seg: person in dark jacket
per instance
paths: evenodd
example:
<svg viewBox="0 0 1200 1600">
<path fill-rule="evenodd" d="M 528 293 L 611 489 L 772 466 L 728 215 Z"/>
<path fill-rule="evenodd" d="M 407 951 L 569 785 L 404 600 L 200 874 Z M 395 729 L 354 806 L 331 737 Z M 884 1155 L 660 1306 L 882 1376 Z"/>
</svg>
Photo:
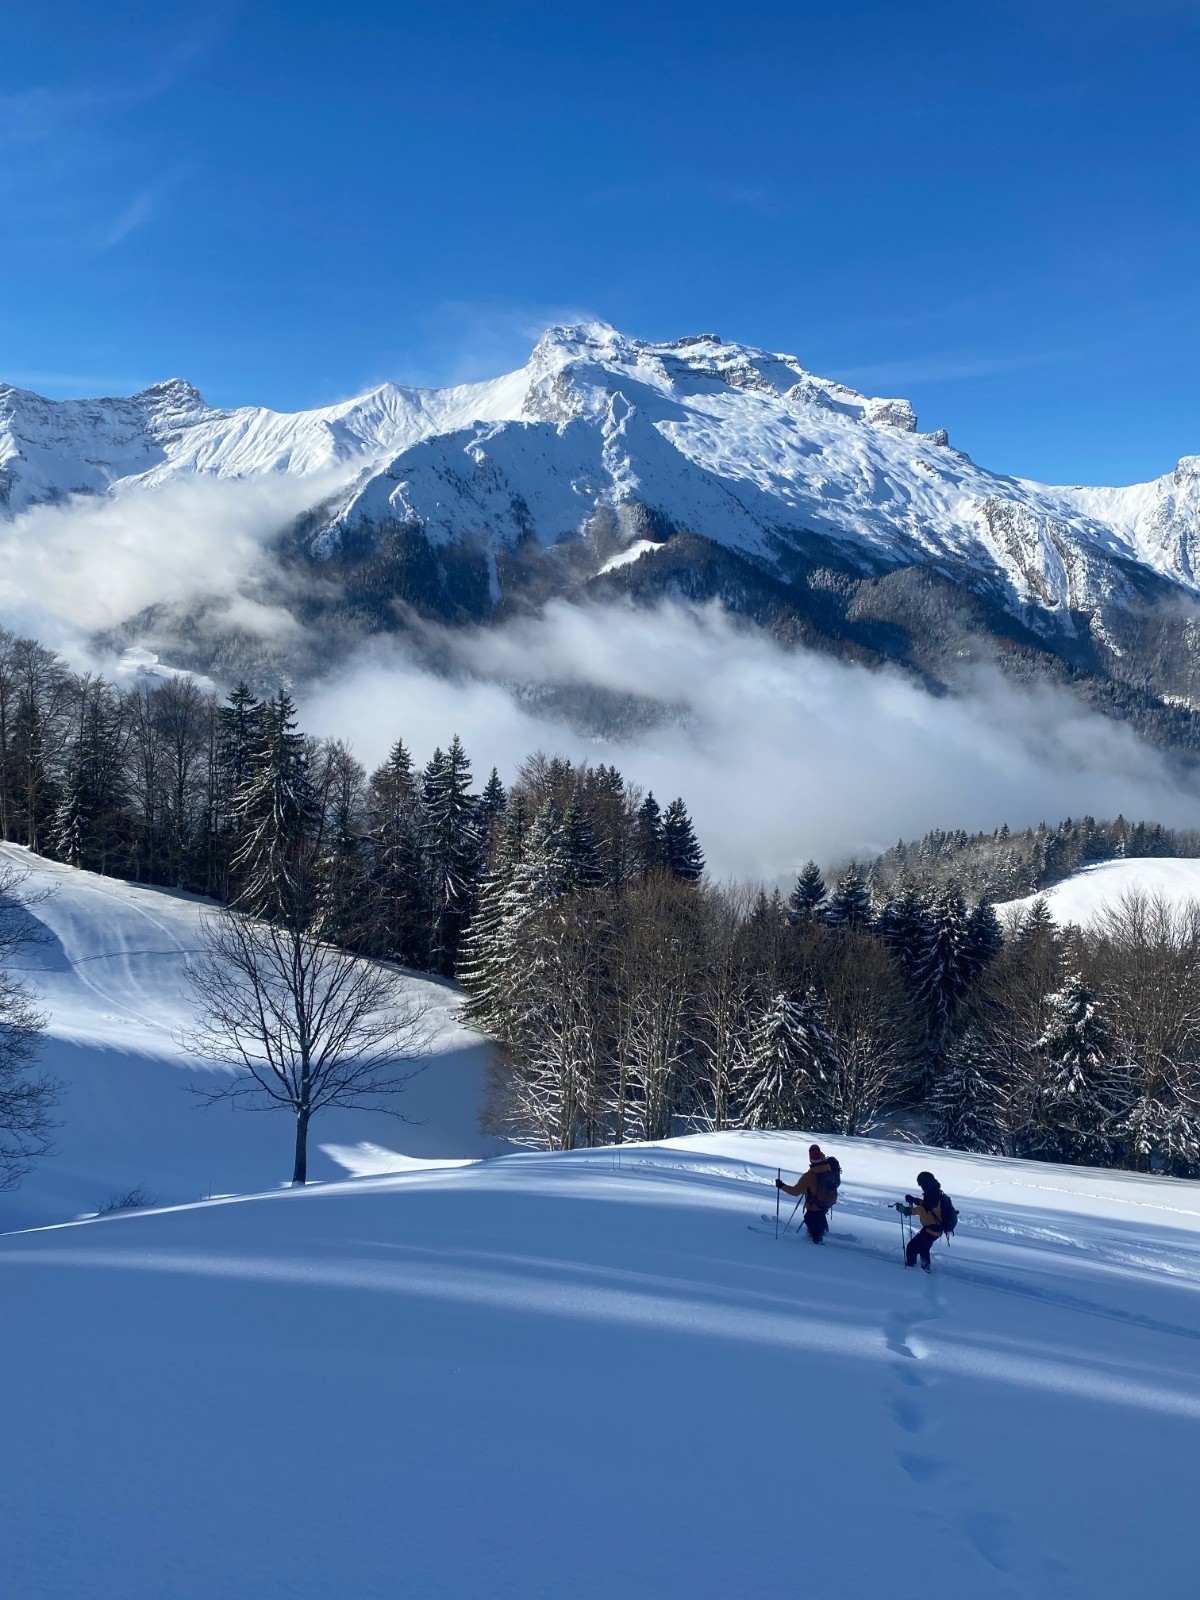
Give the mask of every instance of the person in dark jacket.
<svg viewBox="0 0 1200 1600">
<path fill-rule="evenodd" d="M 810 1168 L 798 1178 L 796 1185 L 790 1185 L 777 1178 L 776 1187 L 794 1197 L 804 1196 L 804 1223 L 813 1244 L 821 1244 L 828 1229 L 828 1210 L 836 1201 L 840 1171 L 834 1158 L 827 1158 L 817 1144 L 810 1145 Z"/>
<path fill-rule="evenodd" d="M 921 1269 L 931 1271 L 930 1252 L 931 1246 L 943 1233 L 941 1210 L 941 1188 L 935 1176 L 926 1170 L 917 1174 L 917 1182 L 921 1189 L 921 1198 L 906 1194 L 904 1203 L 897 1202 L 895 1208 L 904 1216 L 919 1216 L 921 1228 L 908 1243 L 905 1254 L 905 1267 L 915 1267 L 919 1258 Z"/>
</svg>

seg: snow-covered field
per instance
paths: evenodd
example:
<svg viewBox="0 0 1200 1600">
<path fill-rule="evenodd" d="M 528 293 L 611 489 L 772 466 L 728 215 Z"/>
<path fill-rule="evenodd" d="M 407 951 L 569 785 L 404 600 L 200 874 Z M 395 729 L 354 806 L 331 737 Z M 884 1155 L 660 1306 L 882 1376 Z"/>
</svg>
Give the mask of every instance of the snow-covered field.
<svg viewBox="0 0 1200 1600">
<path fill-rule="evenodd" d="M 6 845 L 3 854 L 31 871 L 27 889 L 48 895 L 31 909 L 47 938 L 20 953 L 15 964 L 35 987 L 50 1020 L 41 1064 L 65 1086 L 54 1155 L 40 1162 L 17 1190 L 0 1194 L 0 1229 L 62 1220 L 102 1207 L 117 1194 L 140 1187 L 162 1204 L 176 1204 L 215 1194 L 263 1190 L 290 1178 L 293 1127 L 287 1114 L 204 1106 L 187 1089 L 214 1071 L 183 1050 L 178 1038 L 191 1019 L 183 991 L 183 966 L 196 945 L 203 900 L 69 869 Z M 381 1114 L 329 1111 L 313 1122 L 309 1174 L 319 1180 L 396 1167 L 398 1157 L 475 1157 L 501 1147 L 479 1133 L 476 1118 L 486 1046 L 456 1021 L 457 995 L 452 986 L 414 977 L 412 984 L 427 1002 L 435 1039 L 430 1063 L 395 1103 L 409 1122 Z"/>
<path fill-rule="evenodd" d="M 827 1246 L 773 1233 L 775 1167 L 795 1172 L 809 1137 L 740 1133 L 557 1156 L 518 1154 L 287 1190 L 287 1119 L 192 1110 L 179 1084 L 198 1068 L 174 1047 L 179 964 L 194 932 L 197 902 L 39 866 L 62 887 L 39 911 L 59 942 L 40 951 L 37 979 L 56 1015 L 50 1065 L 70 1081 L 59 1155 L 4 1202 L 8 1214 L 69 1215 L 134 1180 L 188 1203 L 0 1237 L 1 1591 L 7 1600 L 492 1600 L 729 1600 L 797 1592 L 857 1600 L 1103 1600 L 1135 1594 L 1182 1600 L 1196 1592 L 1192 1505 L 1200 1438 L 1200 1184 L 827 1139 L 846 1179 Z M 423 1127 L 374 1123 L 316 1129 L 316 1141 L 446 1157 L 478 1155 L 479 1046 L 450 1031 Z M 899 1219 L 886 1206 L 930 1165 L 963 1213 L 953 1245 L 936 1245 L 933 1277 L 901 1269 Z M 211 1187 L 268 1191 L 205 1201 Z M 393 1159 L 358 1150 L 358 1171 Z"/>
<path fill-rule="evenodd" d="M 1044 892 L 1042 896 L 1057 922 L 1085 926 L 1115 907 L 1129 894 L 1160 897 L 1173 907 L 1179 908 L 1190 902 L 1200 902 L 1200 859 L 1145 858 L 1110 861 L 1088 867 Z M 998 905 L 997 910 L 1002 913 L 1029 909 L 1038 895 Z"/>
<path fill-rule="evenodd" d="M 623 1150 L 501 1160 L 49 1229 L 0 1239 L 5 1360 L 0 1385 L 6 1593 L 24 1600 L 263 1600 L 371 1600 L 391 1596 L 713 1600 L 797 1590 L 859 1600 L 914 1596 L 1091 1600 L 1141 1593 L 1178 1600 L 1195 1595 L 1194 1485 L 1200 1436 L 1200 1186 L 835 1140 L 847 1183 L 827 1247 L 747 1226 L 772 1207 L 774 1167 L 798 1162 L 805 1139 L 740 1133 Z M 932 1163 L 964 1213 L 954 1245 L 937 1245 L 933 1278 L 900 1268 L 898 1220 L 884 1202 Z"/>
</svg>

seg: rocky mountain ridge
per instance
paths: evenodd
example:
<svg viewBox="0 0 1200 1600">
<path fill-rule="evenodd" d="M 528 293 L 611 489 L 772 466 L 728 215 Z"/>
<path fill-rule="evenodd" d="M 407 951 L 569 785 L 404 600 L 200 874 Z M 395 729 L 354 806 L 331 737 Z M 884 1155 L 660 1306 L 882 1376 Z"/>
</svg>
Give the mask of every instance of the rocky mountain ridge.
<svg viewBox="0 0 1200 1600">
<path fill-rule="evenodd" d="M 953 662 L 998 648 L 1037 673 L 1045 665 L 1123 684 L 1170 720 L 1200 704 L 1200 655 L 1193 634 L 1164 620 L 1200 595 L 1200 457 L 1187 457 L 1156 481 L 1122 488 L 1051 486 L 990 472 L 953 447 L 944 431 L 922 433 L 909 401 L 868 395 L 808 372 L 795 358 L 700 335 L 660 344 L 626 337 L 604 323 L 548 329 L 523 368 L 494 380 L 435 390 L 384 384 L 342 404 L 288 415 L 261 408 L 214 409 L 180 379 L 124 399 L 55 401 L 0 386 L 0 515 L 77 495 L 145 493 L 188 477 L 313 479 L 314 505 L 279 536 L 281 561 L 311 572 L 350 634 L 398 626 L 409 610 L 447 621 L 488 621 L 555 596 L 612 595 L 720 600 L 790 636 L 870 660 L 898 660 L 941 682 L 953 677 Z"/>
</svg>

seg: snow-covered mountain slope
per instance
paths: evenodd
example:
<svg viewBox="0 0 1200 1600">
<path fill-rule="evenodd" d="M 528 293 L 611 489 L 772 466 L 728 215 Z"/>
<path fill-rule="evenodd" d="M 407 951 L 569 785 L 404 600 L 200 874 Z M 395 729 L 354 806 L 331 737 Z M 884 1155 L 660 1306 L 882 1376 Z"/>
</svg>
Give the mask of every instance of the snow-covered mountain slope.
<svg viewBox="0 0 1200 1600">
<path fill-rule="evenodd" d="M 342 467 L 350 485 L 341 503 L 315 527 L 313 548 L 320 556 L 363 547 L 388 529 L 416 530 L 434 547 L 463 546 L 487 558 L 495 590 L 497 553 L 591 537 L 593 573 L 633 541 L 689 532 L 771 568 L 824 540 L 866 571 L 914 562 L 976 576 L 1015 602 L 1060 613 L 1127 597 L 1142 576 L 1198 590 L 1200 457 L 1187 458 L 1156 482 L 1122 489 L 1053 488 L 991 473 L 949 446 L 944 433 L 921 434 L 908 401 L 871 398 L 807 372 L 795 359 L 704 336 L 657 344 L 625 337 L 603 323 L 548 330 L 524 368 L 498 380 L 439 391 L 384 386 L 337 406 L 288 416 L 255 408 L 211 410 L 192 387 L 175 380 L 127 400 L 55 401 L 0 387 L 0 505 L 13 513 L 44 498 L 159 484 L 193 473 L 230 477 L 278 473 L 306 476 Z"/>
<path fill-rule="evenodd" d="M 1085 926 L 1115 909 L 1129 895 L 1162 900 L 1177 910 L 1193 903 L 1200 905 L 1200 859 L 1139 858 L 1106 862 L 1087 867 L 1037 896 L 1031 896 L 998 905 L 997 912 L 1010 915 L 1027 909 L 1039 898 L 1043 899 L 1057 922 Z"/>
<path fill-rule="evenodd" d="M 496 381 L 439 390 L 424 390 L 385 384 L 347 402 L 310 412 L 283 414 L 259 407 L 211 409 L 192 385 L 178 379 L 158 384 L 130 398 L 56 401 L 0 384 L 0 508 L 14 514 L 33 504 L 138 485 L 154 486 L 191 473 L 231 479 L 283 472 L 304 478 L 348 464 L 357 467 L 422 438 L 476 421 L 519 414 L 523 391 L 519 373 Z"/>
<path fill-rule="evenodd" d="M 18 1189 L 0 1194 L 0 1229 L 59 1221 L 102 1207 L 116 1195 L 140 1187 L 163 1205 L 211 1194 L 263 1189 L 290 1177 L 292 1127 L 286 1114 L 246 1113 L 221 1105 L 206 1109 L 186 1090 L 213 1069 L 181 1049 L 180 1035 L 192 1019 L 183 990 L 183 965 L 197 946 L 198 921 L 205 901 L 64 867 L 6 845 L 4 855 L 30 870 L 27 889 L 48 894 L 30 909 L 44 930 L 45 942 L 25 948 L 14 963 L 31 982 L 49 1019 L 41 1062 L 64 1085 L 54 1154 L 38 1162 Z M 477 1119 L 486 1044 L 457 1022 L 458 996 L 451 986 L 413 977 L 412 986 L 428 1005 L 433 1035 L 430 1063 L 396 1102 L 408 1122 L 383 1114 L 330 1110 L 313 1123 L 310 1170 L 317 1180 L 394 1167 L 405 1158 L 473 1158 L 501 1147 L 478 1132 Z"/>
<path fill-rule="evenodd" d="M 0 1239 L 5 1591 L 24 1600 L 265 1600 L 334 1600 L 669 1597 L 716 1600 L 802 1591 L 859 1600 L 928 1595 L 963 1600 L 1189 1600 L 1196 1586 L 1192 1498 L 1200 1420 L 1200 1185 L 834 1139 L 846 1178 L 829 1243 L 818 1249 L 757 1219 L 774 1208 L 775 1167 L 795 1171 L 808 1136 L 733 1134 L 558 1156 L 529 1156 L 67 1226 Z M 940 1175 L 963 1215 L 953 1246 L 936 1245 L 932 1278 L 901 1268 L 899 1219 L 886 1206 L 927 1165 Z"/>
</svg>

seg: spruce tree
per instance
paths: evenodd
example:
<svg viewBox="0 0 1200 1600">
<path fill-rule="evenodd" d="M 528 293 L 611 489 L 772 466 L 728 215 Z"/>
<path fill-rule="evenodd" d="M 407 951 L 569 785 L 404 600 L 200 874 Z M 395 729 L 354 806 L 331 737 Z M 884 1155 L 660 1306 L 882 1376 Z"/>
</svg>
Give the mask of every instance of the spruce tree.
<svg viewBox="0 0 1200 1600">
<path fill-rule="evenodd" d="M 840 930 L 855 930 L 871 928 L 872 923 L 872 905 L 864 874 L 858 864 L 852 864 L 839 878 L 823 914 L 824 921 L 832 928 Z"/>
<path fill-rule="evenodd" d="M 644 876 L 662 866 L 665 858 L 665 843 L 661 810 L 652 792 L 648 792 L 637 814 L 635 829 L 637 858 L 640 872 Z"/>
<path fill-rule="evenodd" d="M 917 953 L 913 980 L 915 995 L 925 1014 L 927 1028 L 932 1045 L 937 1048 L 945 1036 L 950 1021 L 976 970 L 971 923 L 966 904 L 955 883 L 951 881 L 936 896 L 927 911 L 923 943 Z"/>
<path fill-rule="evenodd" d="M 485 843 L 491 839 L 494 829 L 502 820 L 508 804 L 508 796 L 496 768 L 493 767 L 480 796 L 479 805 L 480 835 Z"/>
<path fill-rule="evenodd" d="M 886 948 L 911 984 L 915 985 L 930 936 L 929 909 L 926 897 L 911 874 L 904 873 L 898 891 L 887 899 L 877 919 L 876 929 Z"/>
<path fill-rule="evenodd" d="M 422 840 L 428 898 L 431 966 L 440 973 L 451 974 L 463 925 L 470 913 L 482 855 L 477 798 L 470 791 L 471 767 L 459 737 L 455 735 L 447 752 L 436 750 L 422 777 Z"/>
<path fill-rule="evenodd" d="M 692 882 L 698 881 L 703 875 L 705 864 L 704 854 L 696 838 L 692 823 L 682 798 L 676 798 L 668 806 L 663 816 L 662 823 L 664 864 L 675 877 Z"/>
<path fill-rule="evenodd" d="M 1072 973 L 1056 993 L 1048 997 L 1050 1020 L 1037 1046 L 1044 1068 L 1039 1088 L 1037 1125 L 1031 1131 L 1032 1153 L 1045 1159 L 1086 1163 L 1103 1163 L 1112 1148 L 1120 1108 L 1121 1087 L 1120 1074 L 1110 1060 L 1111 1034 L 1092 993 L 1078 973 Z"/>
<path fill-rule="evenodd" d="M 981 1031 L 972 1028 L 967 1030 L 946 1054 L 931 1094 L 929 1139 L 932 1144 L 955 1149 L 988 1153 L 1003 1153 L 1005 1146 L 1006 1111 L 1008 1099 L 1002 1075 Z"/>
<path fill-rule="evenodd" d="M 270 919 L 306 919 L 312 912 L 311 897 L 316 887 L 309 852 L 317 814 L 305 737 L 297 731 L 294 702 L 282 687 L 274 698 L 264 704 L 256 744 L 245 781 L 231 804 L 235 846 L 232 862 L 237 906 Z"/>
<path fill-rule="evenodd" d="M 225 795 L 232 797 L 246 785 L 260 740 L 263 709 L 245 682 L 240 680 L 227 697 L 227 703 L 218 709 L 218 761 L 221 785 Z"/>
<path fill-rule="evenodd" d="M 836 1066 L 835 1052 L 820 1001 L 812 989 L 799 1001 L 782 992 L 775 994 L 756 1019 L 750 1034 L 744 1082 L 742 1088 L 742 1124 L 750 1129 L 792 1129 L 819 1126 L 824 1120 L 829 1088 Z"/>
<path fill-rule="evenodd" d="M 987 900 L 981 900 L 968 914 L 967 942 L 969 966 L 969 977 L 972 981 L 986 968 L 999 952 L 1003 945 L 1003 935 L 995 909 Z"/>
<path fill-rule="evenodd" d="M 788 921 L 794 926 L 802 926 L 810 924 L 816 919 L 826 895 L 826 889 L 819 869 L 815 861 L 809 860 L 800 871 L 788 901 Z"/>
<path fill-rule="evenodd" d="M 419 798 L 411 758 L 402 740 L 395 741 L 384 764 L 369 779 L 366 804 L 366 825 L 373 898 L 372 947 L 375 953 L 409 965 L 421 965 L 427 957 L 427 930 L 422 915 L 422 865 L 419 834 Z"/>
<path fill-rule="evenodd" d="M 573 888 L 595 888 L 604 882 L 605 874 L 596 837 L 590 821 L 574 799 L 568 807 L 563 818 L 563 832 L 568 864 L 568 887 Z"/>
</svg>

